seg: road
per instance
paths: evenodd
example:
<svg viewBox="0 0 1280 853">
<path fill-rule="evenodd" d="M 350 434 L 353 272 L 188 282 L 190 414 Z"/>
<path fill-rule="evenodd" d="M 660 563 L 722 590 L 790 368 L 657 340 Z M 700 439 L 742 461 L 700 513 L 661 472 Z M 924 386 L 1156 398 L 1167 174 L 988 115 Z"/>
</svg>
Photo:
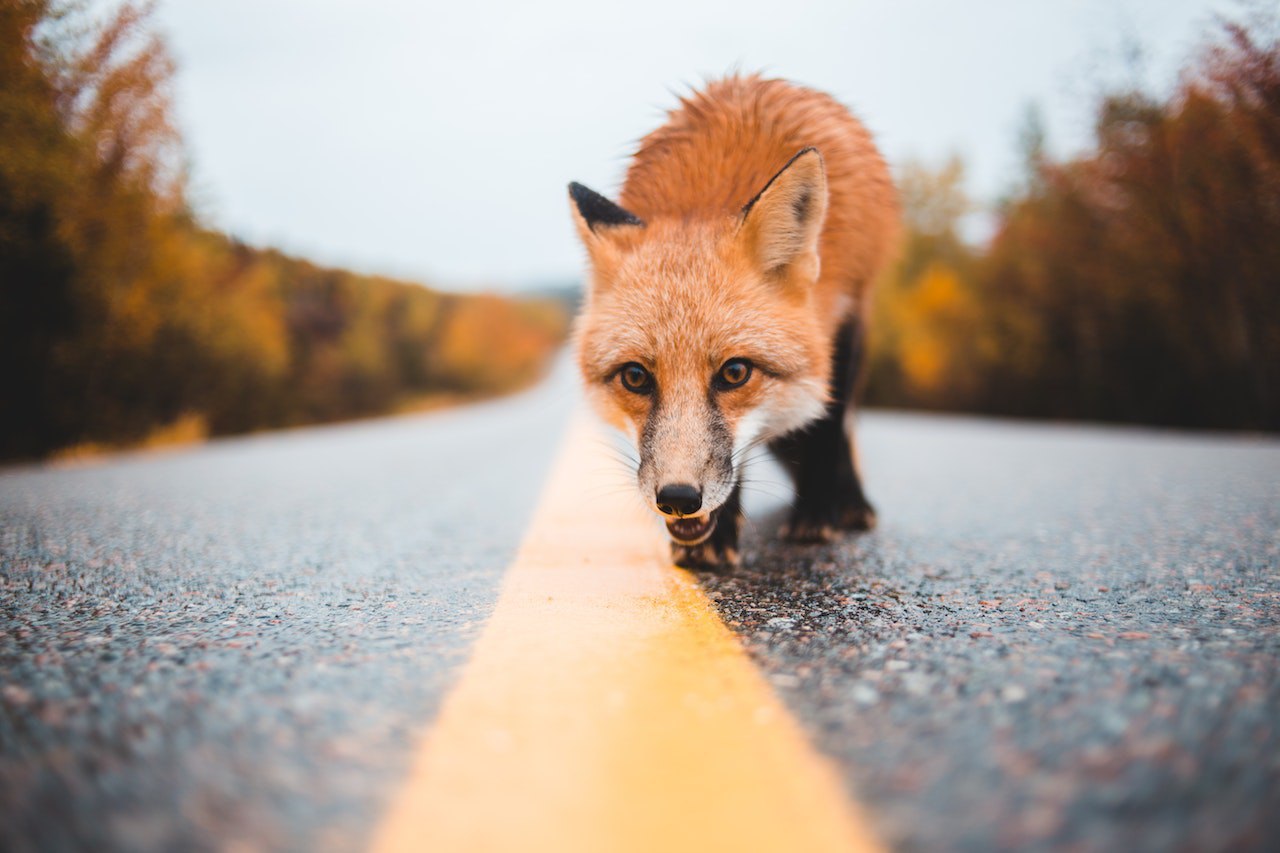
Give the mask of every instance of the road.
<svg viewBox="0 0 1280 853">
<path fill-rule="evenodd" d="M 775 501 L 759 500 L 750 557 L 733 577 L 703 579 L 720 610 L 824 751 L 837 759 L 886 840 L 903 849 L 1028 848 L 1142 850 L 1276 849 L 1280 842 L 1280 441 L 1082 426 L 1030 425 L 950 417 L 867 414 L 862 448 L 871 497 L 879 505 L 882 525 L 874 533 L 819 552 L 801 553 L 769 544 L 766 535 L 780 520 Z"/>
<path fill-rule="evenodd" d="M 822 549 L 795 549 L 772 541 L 786 495 L 775 467 L 755 469 L 744 567 L 731 574 L 698 576 L 717 610 L 885 842 L 897 849 L 1267 849 L 1280 835 L 1280 440 L 871 412 L 862 420 L 866 481 L 883 521 L 876 532 Z M 447 412 L 226 440 L 167 456 L 127 456 L 80 469 L 14 468 L 0 473 L 0 828 L 5 849 L 357 849 L 366 844 L 412 764 L 411 751 L 458 679 L 495 605 L 573 406 L 572 379 L 563 367 L 546 385 L 515 398 Z"/>
<path fill-rule="evenodd" d="M 73 470 L 16 469 L 0 475 L 0 558 L 4 603 L 0 624 L 0 828 L 7 850 L 162 850 L 221 849 L 354 849 L 362 843 L 408 762 L 413 738 L 435 709 L 491 608 L 561 435 L 569 387 L 562 371 L 555 384 L 515 398 L 461 410 L 216 441 L 201 449 L 162 456 L 136 456 Z"/>
</svg>

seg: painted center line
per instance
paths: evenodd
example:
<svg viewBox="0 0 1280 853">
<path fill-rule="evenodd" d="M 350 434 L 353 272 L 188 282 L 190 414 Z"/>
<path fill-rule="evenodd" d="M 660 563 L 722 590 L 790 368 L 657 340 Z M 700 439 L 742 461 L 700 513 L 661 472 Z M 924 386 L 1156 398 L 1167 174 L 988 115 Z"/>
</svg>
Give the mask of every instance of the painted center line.
<svg viewBox="0 0 1280 853">
<path fill-rule="evenodd" d="M 507 574 L 497 606 L 465 670 L 415 757 L 413 769 L 374 837 L 375 851 L 534 850 L 577 851 L 774 850 L 881 850 L 825 760 L 817 755 L 690 575 L 670 565 L 661 528 L 632 495 L 625 492 L 602 430 L 584 415 L 573 423 L 517 558 Z"/>
</svg>

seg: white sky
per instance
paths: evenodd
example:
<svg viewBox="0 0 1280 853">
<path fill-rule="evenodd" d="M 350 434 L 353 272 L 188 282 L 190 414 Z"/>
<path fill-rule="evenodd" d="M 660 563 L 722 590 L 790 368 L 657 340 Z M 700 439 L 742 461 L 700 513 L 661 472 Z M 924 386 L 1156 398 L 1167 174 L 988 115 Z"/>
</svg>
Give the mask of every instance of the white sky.
<svg viewBox="0 0 1280 853">
<path fill-rule="evenodd" d="M 549 0 L 497 3 L 468 0 L 166 0 L 159 17 L 178 61 L 177 105 L 192 163 L 195 204 L 209 222 L 255 244 L 270 244 L 324 263 L 415 279 L 450 288 L 517 287 L 577 277 L 582 259 L 568 216 L 565 184 L 576 179 L 612 196 L 635 140 L 658 124 L 678 91 L 732 68 L 759 69 L 827 90 L 850 106 L 873 129 L 892 165 L 913 157 L 937 163 L 954 151 L 966 159 L 973 194 L 992 200 L 1014 180 L 1018 162 L 1016 139 L 1028 103 L 1041 105 L 1054 151 L 1073 151 L 1089 140 L 1093 95 L 1104 82 L 1129 79 L 1120 56 L 1127 41 L 1143 47 L 1142 77 L 1163 91 L 1213 26 L 1213 12 L 1230 14 L 1238 8 L 1229 0 L 827 0 L 776 2 Z"/>
</svg>

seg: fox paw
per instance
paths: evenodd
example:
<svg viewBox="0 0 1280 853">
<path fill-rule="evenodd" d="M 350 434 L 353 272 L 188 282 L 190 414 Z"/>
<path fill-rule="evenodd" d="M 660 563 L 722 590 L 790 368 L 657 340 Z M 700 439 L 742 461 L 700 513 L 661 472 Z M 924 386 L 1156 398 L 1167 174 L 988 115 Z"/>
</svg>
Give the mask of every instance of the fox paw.
<svg viewBox="0 0 1280 853">
<path fill-rule="evenodd" d="M 741 555 L 735 546 L 713 539 L 694 545 L 686 545 L 672 541 L 671 546 L 672 561 L 680 568 L 696 570 L 703 569 L 718 569 L 734 567 L 740 565 Z"/>
<path fill-rule="evenodd" d="M 841 507 L 797 508 L 786 525 L 780 531 L 782 538 L 795 543 L 817 544 L 834 542 L 842 531 L 867 531 L 875 528 L 876 516 L 874 508 L 866 502 Z"/>
<path fill-rule="evenodd" d="M 868 531 L 874 529 L 877 523 L 877 517 L 875 509 L 868 503 L 863 503 L 846 507 L 841 510 L 838 515 L 838 525 L 840 529 L 858 532 Z"/>
<path fill-rule="evenodd" d="M 833 542 L 837 537 L 839 531 L 832 519 L 793 515 L 790 521 L 780 529 L 780 534 L 783 539 L 791 542 L 805 544 L 816 544 Z"/>
</svg>

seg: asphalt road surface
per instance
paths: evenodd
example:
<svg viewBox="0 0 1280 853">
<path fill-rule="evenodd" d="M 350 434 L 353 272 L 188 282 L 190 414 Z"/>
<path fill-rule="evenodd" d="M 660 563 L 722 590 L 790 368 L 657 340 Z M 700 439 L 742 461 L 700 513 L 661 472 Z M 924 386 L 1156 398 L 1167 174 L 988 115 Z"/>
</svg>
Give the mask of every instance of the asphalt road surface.
<svg viewBox="0 0 1280 853">
<path fill-rule="evenodd" d="M 883 522 L 877 531 L 827 548 L 794 549 L 773 542 L 786 492 L 775 467 L 755 469 L 744 567 L 700 580 L 821 752 L 833 758 L 882 837 L 898 849 L 1275 849 L 1280 828 L 1280 440 L 873 413 L 862 422 L 867 486 Z M 0 847 L 11 849 L 355 849 L 364 844 L 492 606 L 573 404 L 572 378 L 565 371 L 526 395 L 461 410 L 230 440 L 166 456 L 126 456 L 81 469 L 16 468 L 0 473 Z"/>
<path fill-rule="evenodd" d="M 490 610 L 554 454 L 570 406 L 568 378 L 562 371 L 553 384 L 515 398 L 458 410 L 227 440 L 169 456 L 136 456 L 74 470 L 17 469 L 0 474 L 0 848 L 18 850 L 357 849 L 410 761 L 413 740 L 435 709 Z"/>
<path fill-rule="evenodd" d="M 732 576 L 703 578 L 719 609 L 825 752 L 836 758 L 885 839 L 900 849 L 1280 850 L 1280 440 L 875 413 L 865 416 L 862 450 L 870 497 L 881 509 L 877 531 L 822 550 L 803 552 L 770 544 L 781 517 L 776 500 L 759 494 L 744 567 Z M 780 491 L 762 475 L 764 491 Z"/>
</svg>

